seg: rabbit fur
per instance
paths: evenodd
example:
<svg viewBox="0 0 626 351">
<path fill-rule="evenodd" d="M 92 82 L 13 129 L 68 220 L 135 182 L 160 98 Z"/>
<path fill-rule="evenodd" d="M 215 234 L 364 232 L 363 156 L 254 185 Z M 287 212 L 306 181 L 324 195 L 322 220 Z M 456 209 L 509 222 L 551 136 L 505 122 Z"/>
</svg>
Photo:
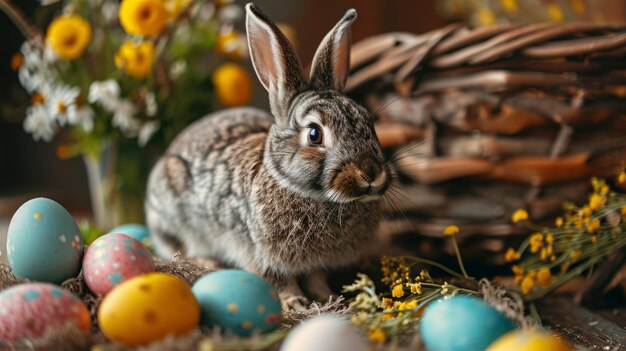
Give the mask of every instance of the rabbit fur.
<svg viewBox="0 0 626 351">
<path fill-rule="evenodd" d="M 346 83 L 349 68 L 350 26 L 357 16 L 355 10 L 349 10 L 323 40 L 314 57 L 309 82 L 305 80 L 302 66 L 292 46 L 274 23 L 253 4 L 247 4 L 246 24 L 250 54 L 256 74 L 269 94 L 271 113 L 251 108 L 228 109 L 211 114 L 187 127 L 172 143 L 152 171 L 149 179 L 145 206 L 147 221 L 158 255 L 170 257 L 178 250 L 191 257 L 206 257 L 259 274 L 274 284 L 285 309 L 304 308 L 308 301 L 298 286 L 297 278 L 309 274 L 316 283 L 310 290 L 316 298 L 330 293 L 322 275 L 325 270 L 355 263 L 361 254 L 363 245 L 372 239 L 381 215 L 380 198 L 390 185 L 391 171 L 383 156 L 374 129 L 372 115 L 340 92 Z"/>
</svg>

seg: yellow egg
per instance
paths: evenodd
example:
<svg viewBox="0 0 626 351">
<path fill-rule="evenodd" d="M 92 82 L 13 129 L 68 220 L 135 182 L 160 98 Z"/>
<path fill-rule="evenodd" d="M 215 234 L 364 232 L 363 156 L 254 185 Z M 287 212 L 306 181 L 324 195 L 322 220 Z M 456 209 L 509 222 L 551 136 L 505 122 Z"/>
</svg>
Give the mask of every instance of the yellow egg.
<svg viewBox="0 0 626 351">
<path fill-rule="evenodd" d="M 532 351 L 539 350 L 562 351 L 572 351 L 573 349 L 562 337 L 544 330 L 516 330 L 508 333 L 498 339 L 489 346 L 486 351 Z"/>
<path fill-rule="evenodd" d="M 130 347 L 145 345 L 163 338 L 168 335 L 183 335 L 191 331 L 198 325 L 200 317 L 200 310 L 199 305 L 189 286 L 177 277 L 163 273 L 151 273 L 133 278 L 115 287 L 103 300 L 98 311 L 98 319 L 101 330 L 111 339 Z"/>
<path fill-rule="evenodd" d="M 213 74 L 213 80 L 219 100 L 223 105 L 231 107 L 245 105 L 250 101 L 252 94 L 252 81 L 247 71 L 242 67 L 234 63 L 224 63 L 217 68 Z"/>
</svg>

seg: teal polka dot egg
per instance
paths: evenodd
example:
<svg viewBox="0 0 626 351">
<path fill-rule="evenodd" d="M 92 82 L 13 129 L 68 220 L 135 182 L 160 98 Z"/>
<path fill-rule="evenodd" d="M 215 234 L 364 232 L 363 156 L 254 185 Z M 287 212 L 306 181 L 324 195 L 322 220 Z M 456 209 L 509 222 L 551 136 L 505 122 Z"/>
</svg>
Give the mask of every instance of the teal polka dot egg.
<svg viewBox="0 0 626 351">
<path fill-rule="evenodd" d="M 7 240 L 7 253 L 9 264 L 16 276 L 32 280 L 59 284 L 69 278 L 76 277 L 80 271 L 83 252 L 83 240 L 79 229 L 75 221 L 68 211 L 58 203 L 50 199 L 44 198 L 35 198 L 24 203 L 14 214 L 9 224 Z"/>
<path fill-rule="evenodd" d="M 137 240 L 143 244 L 147 248 L 152 251 L 152 240 L 149 231 L 147 227 L 141 224 L 131 223 L 127 224 L 121 225 L 109 231 L 109 233 L 118 233 L 125 234 Z"/>
<path fill-rule="evenodd" d="M 248 336 L 254 333 L 266 333 L 275 329 L 280 325 L 281 315 L 281 305 L 277 293 L 271 284 L 257 275 L 242 270 L 228 269 L 210 273 L 201 278 L 193 285 L 192 290 L 201 307 L 201 320 L 203 325 L 220 328 L 223 332 L 235 334 L 241 336 Z"/>
<path fill-rule="evenodd" d="M 428 351 L 483 351 L 495 340 L 515 328 L 514 323 L 494 308 L 478 298 L 465 295 L 458 295 L 453 297 L 440 299 L 428 305 L 424 314 L 420 320 L 420 326 L 421 336 Z"/>
</svg>

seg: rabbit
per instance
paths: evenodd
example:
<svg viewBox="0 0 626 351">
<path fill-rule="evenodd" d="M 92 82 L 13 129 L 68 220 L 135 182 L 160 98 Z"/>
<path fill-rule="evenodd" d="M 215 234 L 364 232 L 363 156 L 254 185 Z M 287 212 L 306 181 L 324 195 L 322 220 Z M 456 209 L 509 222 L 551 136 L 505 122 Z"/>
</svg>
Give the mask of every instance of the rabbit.
<svg viewBox="0 0 626 351">
<path fill-rule="evenodd" d="M 325 270 L 353 264 L 359 259 L 364 245 L 371 241 L 381 217 L 381 198 L 389 187 L 392 177 L 390 165 L 385 162 L 374 128 L 372 114 L 341 93 L 348 77 L 351 34 L 350 27 L 357 15 L 354 9 L 348 11 L 322 41 L 314 56 L 309 80 L 305 80 L 303 68 L 292 46 L 275 24 L 253 4 L 246 4 L 246 25 L 249 51 L 255 72 L 269 96 L 271 114 L 254 108 L 235 108 L 213 113 L 193 123 L 178 135 L 153 168 L 148 181 L 145 207 L 147 224 L 153 237 L 153 244 L 159 256 L 170 257 L 180 249 L 186 256 L 208 258 L 261 275 L 274 285 L 285 310 L 306 308 L 308 301 L 298 284 L 297 278 L 308 276 L 312 295 L 317 298 L 327 297 L 331 292 L 325 280 Z"/>
</svg>

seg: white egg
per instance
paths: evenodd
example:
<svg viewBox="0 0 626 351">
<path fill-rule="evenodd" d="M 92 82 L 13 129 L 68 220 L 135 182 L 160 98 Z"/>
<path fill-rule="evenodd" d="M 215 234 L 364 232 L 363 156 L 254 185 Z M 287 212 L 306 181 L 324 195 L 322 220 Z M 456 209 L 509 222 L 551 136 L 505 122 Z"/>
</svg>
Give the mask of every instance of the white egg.
<svg viewBox="0 0 626 351">
<path fill-rule="evenodd" d="M 279 351 L 368 351 L 370 348 L 366 339 L 347 319 L 337 315 L 328 314 L 316 317 L 306 321 L 296 327 L 291 331 L 282 345 Z"/>
</svg>

